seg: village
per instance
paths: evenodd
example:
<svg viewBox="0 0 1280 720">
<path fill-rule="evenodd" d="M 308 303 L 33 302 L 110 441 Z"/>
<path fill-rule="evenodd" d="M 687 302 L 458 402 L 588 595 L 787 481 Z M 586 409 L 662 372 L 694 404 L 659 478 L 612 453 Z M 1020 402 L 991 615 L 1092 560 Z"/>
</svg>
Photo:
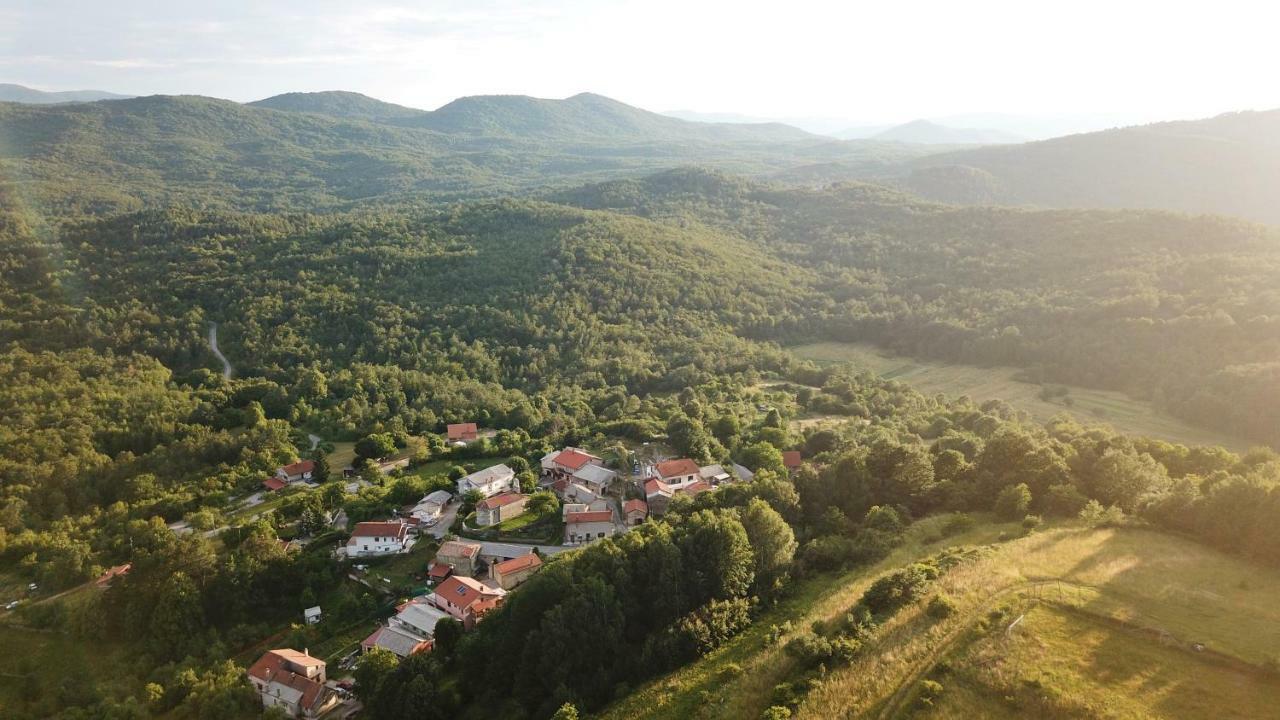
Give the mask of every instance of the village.
<svg viewBox="0 0 1280 720">
<path fill-rule="evenodd" d="M 536 486 L 522 487 L 521 474 L 505 462 L 485 466 L 455 479 L 451 489 L 436 489 L 385 517 L 351 523 L 346 541 L 332 548 L 333 561 L 349 565 L 349 578 L 381 593 L 390 579 L 378 573 L 379 563 L 393 562 L 412 576 L 415 592 L 396 601 L 390 613 L 338 660 L 337 673 L 331 673 L 325 659 L 292 647 L 265 651 L 246 671 L 266 707 L 278 707 L 294 718 L 344 717 L 359 710 L 349 675 L 365 654 L 383 650 L 400 659 L 433 650 L 441 623 L 455 623 L 462 633 L 472 629 L 558 555 L 625 532 L 652 519 L 662 517 L 677 497 L 691 498 L 725 484 L 752 480 L 753 472 L 742 465 L 703 465 L 659 451 L 651 458 L 615 458 L 610 462 L 582 447 L 565 447 L 547 452 L 530 471 L 536 472 Z M 281 467 L 263 482 L 264 493 L 279 493 L 301 484 L 314 483 L 315 461 L 301 460 Z M 448 424 L 445 437 L 451 448 L 464 448 L 483 437 L 475 423 Z M 521 522 L 537 516 L 536 526 L 556 529 L 553 536 L 542 534 L 541 541 L 520 539 Z M 315 605 L 302 611 L 305 625 L 323 623 L 325 608 Z M 379 469 L 394 474 L 408 467 L 407 460 L 378 461 Z M 792 472 L 802 463 L 799 451 L 784 452 L 783 465 Z M 348 520 L 339 513 L 329 521 L 344 526 Z M 344 481 L 355 474 L 344 467 Z M 498 528 L 515 531 L 494 534 Z"/>
</svg>

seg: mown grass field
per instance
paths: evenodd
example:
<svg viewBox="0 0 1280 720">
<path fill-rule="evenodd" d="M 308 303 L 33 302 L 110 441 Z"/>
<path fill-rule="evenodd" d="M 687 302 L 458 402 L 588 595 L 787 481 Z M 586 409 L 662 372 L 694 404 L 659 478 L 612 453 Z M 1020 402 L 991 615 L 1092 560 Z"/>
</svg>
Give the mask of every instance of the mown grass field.
<svg viewBox="0 0 1280 720">
<path fill-rule="evenodd" d="M 928 618 L 922 601 L 901 611 L 882 626 L 873 652 L 865 653 L 847 667 L 831 672 L 798 709 L 797 718 L 872 717 L 912 673 L 937 660 L 934 655 L 955 634 L 991 611 L 988 601 L 1003 590 L 1047 578 L 1063 579 L 1065 587 L 1080 586 L 1080 591 L 1065 590 L 1056 599 L 1052 589 L 1041 588 L 1037 593 L 1044 599 L 1069 603 L 1100 618 L 1118 618 L 1133 626 L 1157 630 L 1181 641 L 1203 643 L 1211 650 L 1255 665 L 1280 649 L 1280 604 L 1273 602 L 1280 592 L 1280 574 L 1183 539 L 1151 531 L 1131 529 L 1092 529 L 1063 525 L 999 545 L 986 558 L 958 567 L 938 580 L 937 589 L 955 600 L 960 612 L 943 622 Z M 1125 687 L 1119 683 L 1104 684 L 1102 689 L 1124 694 Z"/>
<path fill-rule="evenodd" d="M 1014 632 L 1006 633 L 997 627 L 950 656 L 947 671 L 933 674 L 944 690 L 929 704 L 917 703 L 906 716 L 923 720 L 967 720 L 973 718 L 1035 717 L 1040 718 L 1216 718 L 1242 720 L 1275 717 L 1280 706 L 1280 682 L 1258 672 L 1208 660 L 1176 645 L 1156 642 L 1147 634 L 1126 631 L 1082 613 L 1068 612 L 1050 605 L 1037 605 L 1026 611 Z"/>
<path fill-rule="evenodd" d="M 828 622 L 845 614 L 878 575 L 949 546 L 992 544 L 986 556 L 944 574 L 935 587 L 955 600 L 959 613 L 939 622 L 923 612 L 928 597 L 900 611 L 881 626 L 876 642 L 849 666 L 831 670 L 796 709 L 796 718 L 877 717 L 889 699 L 916 671 L 932 668 L 936 653 L 952 653 L 945 645 L 951 636 L 966 637 L 966 629 L 988 616 L 992 597 L 1047 578 L 1063 578 L 1067 588 L 1061 601 L 1102 618 L 1121 619 L 1135 626 L 1159 629 L 1178 639 L 1204 643 L 1210 650 L 1256 665 L 1280 649 L 1280 574 L 1181 538 L 1138 529 L 1090 529 L 1074 525 L 1056 526 L 1006 542 L 994 543 L 998 534 L 1012 532 L 1009 525 L 982 524 L 961 536 L 930 544 L 921 541 L 936 533 L 938 519 L 928 519 L 913 527 L 906 544 L 874 567 L 808 580 L 790 600 L 764 614 L 747 632 L 699 661 L 644 686 L 600 715 L 605 718 L 758 718 L 774 701 L 774 686 L 798 678 L 795 662 L 782 648 L 790 638 L 818 621 Z M 1000 694 L 976 693 L 974 683 L 956 692 L 984 705 L 967 717 L 1029 717 L 1025 712 L 1009 714 Z M 1101 674 L 1096 679 L 1099 694 L 1131 692 L 1126 685 Z M 769 627 L 790 620 L 793 630 L 776 643 L 768 643 Z M 1252 691 L 1229 683 L 1214 686 L 1220 696 Z M 1143 634 L 1131 640 L 1161 645 Z M 1086 712 L 1070 717 L 1094 717 Z"/>
<path fill-rule="evenodd" d="M 849 362 L 868 369 L 880 376 L 910 384 L 924 394 L 943 393 L 952 396 L 966 395 L 978 402 L 999 399 L 1043 422 L 1066 411 L 1085 424 L 1107 423 L 1123 432 L 1148 436 L 1189 445 L 1222 445 L 1237 451 L 1248 450 L 1249 443 L 1241 439 L 1189 424 L 1153 407 L 1151 403 L 1130 398 L 1121 393 L 1054 384 L 1068 389 L 1069 406 L 1060 397 L 1049 400 L 1040 398 L 1041 385 L 1014 379 L 1020 369 L 1012 367 L 985 367 L 942 363 L 892 355 L 870 344 L 825 342 L 791 347 L 791 351 L 798 357 L 822 364 Z"/>
<path fill-rule="evenodd" d="M 648 683 L 602 713 L 601 718 L 617 720 L 637 718 L 756 718 L 769 706 L 774 685 L 786 678 L 795 664 L 779 643 L 769 643 L 770 627 L 790 622 L 795 629 L 806 628 L 816 620 L 829 620 L 844 612 L 879 574 L 955 543 L 988 543 L 1013 526 L 986 524 L 946 541 L 929 543 L 926 539 L 936 535 L 945 517 L 925 519 L 912 527 L 905 543 L 879 564 L 842 573 L 820 575 L 801 583 L 787 599 L 765 612 L 741 635 L 694 663 Z"/>
</svg>

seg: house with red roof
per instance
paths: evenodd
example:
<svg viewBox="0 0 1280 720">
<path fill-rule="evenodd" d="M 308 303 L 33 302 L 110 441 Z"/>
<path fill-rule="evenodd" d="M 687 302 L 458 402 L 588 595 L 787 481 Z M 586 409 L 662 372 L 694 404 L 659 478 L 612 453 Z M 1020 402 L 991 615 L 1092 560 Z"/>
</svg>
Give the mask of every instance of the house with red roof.
<svg viewBox="0 0 1280 720">
<path fill-rule="evenodd" d="M 603 467 L 604 463 L 602 459 L 580 448 L 567 447 L 559 451 L 554 451 L 544 456 L 541 461 L 542 475 L 547 482 L 563 479 L 568 479 L 588 465 L 597 465 Z"/>
<path fill-rule="evenodd" d="M 782 454 L 783 464 L 789 473 L 793 473 L 801 467 L 803 463 L 800 451 L 784 451 Z"/>
<path fill-rule="evenodd" d="M 322 660 L 292 649 L 275 649 L 267 652 L 247 670 L 249 680 L 259 694 L 264 708 L 279 707 L 292 717 L 310 720 L 317 718 L 339 702 L 336 693 L 325 685 L 326 677 L 326 665 Z"/>
<path fill-rule="evenodd" d="M 460 423 L 456 424 L 448 424 L 446 431 L 447 438 L 450 443 L 467 443 L 475 441 L 478 437 L 478 429 L 476 423 Z"/>
<path fill-rule="evenodd" d="M 493 564 L 490 568 L 490 576 L 494 583 L 499 587 L 505 590 L 511 590 L 526 580 L 541 569 L 543 564 L 541 557 L 535 553 L 530 554 Z"/>
<path fill-rule="evenodd" d="M 285 480 L 277 476 L 265 478 L 262 483 L 265 490 L 269 492 L 273 492 L 281 490 L 288 486 L 288 482 Z"/>
<path fill-rule="evenodd" d="M 646 504 L 650 513 L 657 516 L 664 515 L 674 495 L 672 488 L 665 483 L 657 479 L 651 479 L 646 482 L 644 487 Z"/>
<path fill-rule="evenodd" d="M 303 460 L 277 468 L 276 477 L 288 483 L 311 480 L 315 467 L 314 461 L 310 460 Z"/>
<path fill-rule="evenodd" d="M 409 533 L 409 525 L 401 520 L 385 522 L 362 522 L 355 525 L 346 546 L 347 557 L 364 557 L 385 555 L 406 552 L 412 547 L 413 539 Z"/>
<path fill-rule="evenodd" d="M 437 551 L 435 562 L 436 567 L 442 565 L 451 569 L 452 574 L 470 577 L 475 575 L 482 547 L 479 543 L 451 540 L 443 543 Z M 449 573 L 444 573 L 441 578 L 447 577 Z M 433 568 L 433 578 L 435 572 Z"/>
<path fill-rule="evenodd" d="M 506 593 L 504 589 L 491 587 L 472 578 L 455 575 L 442 582 L 427 598 L 431 604 L 463 623 L 464 627 L 470 629 L 488 612 L 500 606 L 505 598 Z"/>
<path fill-rule="evenodd" d="M 645 500 L 639 499 L 631 499 L 624 502 L 623 507 L 623 511 L 625 523 L 630 526 L 639 525 L 643 523 L 648 515 L 648 505 Z"/>
<path fill-rule="evenodd" d="M 482 500 L 476 506 L 476 524 L 480 527 L 488 527 L 519 516 L 524 513 L 528 496 L 515 492 L 504 492 Z"/>
<path fill-rule="evenodd" d="M 569 545 L 577 545 L 589 543 L 613 535 L 617 531 L 613 510 L 586 511 L 570 512 L 565 515 L 564 544 Z"/>
<path fill-rule="evenodd" d="M 674 491 L 678 491 L 700 479 L 700 468 L 697 463 L 690 459 L 682 458 L 668 460 L 657 463 L 655 467 L 655 473 L 658 479 Z"/>
</svg>

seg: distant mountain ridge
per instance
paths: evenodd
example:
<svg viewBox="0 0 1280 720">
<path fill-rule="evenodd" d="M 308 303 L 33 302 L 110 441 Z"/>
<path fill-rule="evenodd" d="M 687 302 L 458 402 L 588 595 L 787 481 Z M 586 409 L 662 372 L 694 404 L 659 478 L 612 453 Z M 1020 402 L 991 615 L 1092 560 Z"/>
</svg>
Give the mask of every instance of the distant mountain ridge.
<svg viewBox="0 0 1280 720">
<path fill-rule="evenodd" d="M 127 99 L 135 96 L 119 94 L 96 90 L 58 91 L 43 91 L 16 84 L 6 83 L 0 83 L 0 102 L 12 102 L 30 104 L 51 104 L 89 102 L 105 100 Z"/>
<path fill-rule="evenodd" d="M 1166 122 L 1094 132 L 1017 145 L 993 146 L 935 154 L 910 161 L 900 185 L 925 197 L 950 202 L 1025 205 L 1072 208 L 1159 208 L 1191 213 L 1215 213 L 1280 224 L 1280 110 L 1229 113 L 1202 120 Z"/>
<path fill-rule="evenodd" d="M 923 119 L 919 119 L 881 131 L 869 137 L 877 140 L 924 144 L 949 144 L 953 145 L 970 144 L 1004 144 L 1025 142 L 1025 138 L 1003 131 L 984 128 L 961 128 L 947 126 Z"/>
<path fill-rule="evenodd" d="M 317 93 L 288 93 L 253 102 L 248 105 L 287 111 L 308 112 L 432 130 L 443 133 L 479 136 L 533 139 L 633 139 L 647 141 L 655 138 L 712 141 L 778 142 L 816 140 L 817 136 L 780 123 L 711 123 L 691 122 L 651 112 L 593 93 L 582 93 L 563 99 L 545 99 L 522 95 L 480 95 L 459 98 L 433 111 L 415 109 L 384 102 L 357 93 L 332 91 Z"/>
<path fill-rule="evenodd" d="M 428 114 L 427 111 L 386 102 L 358 93 L 346 91 L 322 91 L 318 92 L 291 92 L 248 103 L 251 107 L 261 107 L 290 112 L 308 112 L 338 117 L 380 121 L 413 118 Z"/>
</svg>

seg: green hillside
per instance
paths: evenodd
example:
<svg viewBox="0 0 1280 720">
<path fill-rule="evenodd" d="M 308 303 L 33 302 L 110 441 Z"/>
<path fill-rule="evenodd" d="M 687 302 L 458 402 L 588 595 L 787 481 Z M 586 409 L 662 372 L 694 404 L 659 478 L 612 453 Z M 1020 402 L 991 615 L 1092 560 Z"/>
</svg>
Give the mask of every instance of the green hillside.
<svg viewBox="0 0 1280 720">
<path fill-rule="evenodd" d="M 804 327 L 791 329 L 795 339 L 874 343 L 898 354 L 972 365 L 1021 367 L 1031 383 L 1060 383 L 1125 392 L 1180 417 L 1259 442 L 1278 443 L 1280 395 L 1280 295 L 1280 234 L 1271 228 L 1218 217 L 1189 217 L 1150 211 L 1040 211 L 939 205 L 875 185 L 846 184 L 819 191 L 779 188 L 696 170 L 680 170 L 640 179 L 615 181 L 555 195 L 559 201 L 643 216 L 682 227 L 700 225 L 753 242 L 775 256 L 815 274 L 823 304 L 812 307 Z"/>
<path fill-rule="evenodd" d="M 1084 208 L 1157 208 L 1190 213 L 1216 213 L 1280 224 L 1280 110 L 1226 114 L 1203 120 L 1159 123 L 1070 136 L 1012 146 L 996 146 L 936 155 L 912 163 L 901 185 L 917 193 L 950 202 L 973 202 L 974 182 L 980 177 L 990 197 L 978 196 L 976 201 L 994 204 Z M 972 169 L 982 176 L 952 173 L 948 182 L 940 182 L 938 172 L 954 168 Z"/>
<path fill-rule="evenodd" d="M 924 151 L 890 143 L 827 141 L 781 126 L 710 125 L 667 118 L 598 96 L 581 95 L 565 100 L 501 97 L 464 98 L 433 113 L 418 112 L 347 92 L 282 95 L 247 105 L 198 96 L 155 96 L 108 102 L 66 105 L 0 104 L 0 203 L 54 218 L 84 214 L 107 214 L 175 203 L 190 207 L 264 211 L 345 209 L 359 202 L 382 202 L 412 198 L 446 200 L 522 192 L 544 186 L 565 186 L 656 171 L 694 162 L 751 174 L 766 173 L 831 157 L 872 172 Z"/>
</svg>

